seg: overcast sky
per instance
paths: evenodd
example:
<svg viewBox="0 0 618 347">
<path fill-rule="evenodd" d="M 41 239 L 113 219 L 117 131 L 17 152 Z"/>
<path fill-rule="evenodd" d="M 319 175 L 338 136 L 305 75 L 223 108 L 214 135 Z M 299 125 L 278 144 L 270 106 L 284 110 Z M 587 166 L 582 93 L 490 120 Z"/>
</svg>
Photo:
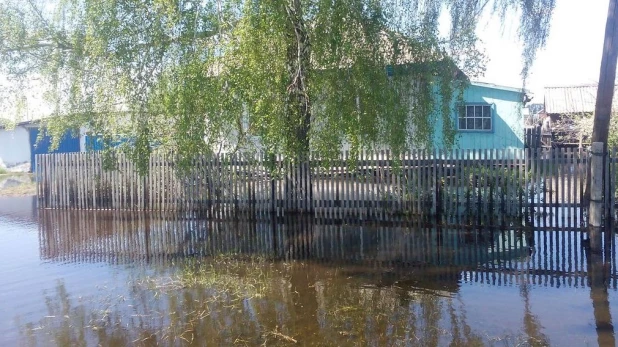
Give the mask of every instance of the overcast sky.
<svg viewBox="0 0 618 347">
<path fill-rule="evenodd" d="M 596 83 L 599 78 L 601 54 L 609 0 L 557 0 L 550 33 L 546 48 L 539 52 L 526 87 L 536 95 L 532 102 L 543 103 L 543 87 L 572 85 Z M 517 28 L 519 23 L 515 20 L 505 23 L 503 31 L 498 20 L 488 20 L 479 26 L 478 35 L 483 40 L 486 52 L 490 60 L 484 77 L 479 80 L 507 86 L 519 87 L 523 84 L 519 74 L 521 70 L 521 45 L 517 37 Z"/>
</svg>

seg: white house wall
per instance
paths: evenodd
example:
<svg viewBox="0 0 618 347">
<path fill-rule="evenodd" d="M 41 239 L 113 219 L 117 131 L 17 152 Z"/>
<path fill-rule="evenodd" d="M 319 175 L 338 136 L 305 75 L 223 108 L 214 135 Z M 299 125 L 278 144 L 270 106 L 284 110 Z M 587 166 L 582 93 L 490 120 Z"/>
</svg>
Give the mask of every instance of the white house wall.
<svg viewBox="0 0 618 347">
<path fill-rule="evenodd" d="M 86 137 L 88 133 L 89 129 L 86 127 L 81 127 L 80 130 L 80 152 L 86 152 Z"/>
<path fill-rule="evenodd" d="M 21 164 L 30 162 L 31 153 L 30 148 L 29 132 L 26 128 L 19 126 L 12 129 L 0 129 L 0 167 L 10 167 Z"/>
</svg>

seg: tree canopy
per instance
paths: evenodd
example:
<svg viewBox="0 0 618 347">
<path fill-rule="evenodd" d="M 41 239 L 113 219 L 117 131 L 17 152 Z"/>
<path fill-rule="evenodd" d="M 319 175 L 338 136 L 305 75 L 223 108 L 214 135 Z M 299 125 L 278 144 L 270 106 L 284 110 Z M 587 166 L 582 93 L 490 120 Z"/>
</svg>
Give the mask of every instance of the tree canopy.
<svg viewBox="0 0 618 347">
<path fill-rule="evenodd" d="M 484 57 L 477 47 L 476 26 L 485 10 L 502 17 L 521 15 L 520 35 L 523 39 L 523 73 L 525 77 L 537 50 L 545 44 L 555 0 L 163 0 L 0 0 L 0 75 L 8 76 L 12 89 L 5 94 L 3 101 L 18 100 L 26 85 L 35 80 L 53 107 L 53 121 L 49 121 L 49 132 L 57 136 L 66 129 L 86 126 L 110 145 L 126 138 L 125 145 L 108 148 L 125 150 L 139 163 L 155 148 L 171 149 L 181 157 L 223 150 L 251 150 L 258 146 L 270 153 L 281 153 L 292 157 L 315 151 L 326 157 L 337 154 L 343 142 L 350 144 L 353 151 L 388 146 L 396 152 L 413 145 L 432 147 L 436 125 L 441 125 L 444 145 L 453 146 L 455 135 L 450 109 L 466 82 L 461 73 L 473 77 L 483 71 Z M 451 31 L 441 37 L 439 19 L 442 13 L 450 15 Z"/>
</svg>

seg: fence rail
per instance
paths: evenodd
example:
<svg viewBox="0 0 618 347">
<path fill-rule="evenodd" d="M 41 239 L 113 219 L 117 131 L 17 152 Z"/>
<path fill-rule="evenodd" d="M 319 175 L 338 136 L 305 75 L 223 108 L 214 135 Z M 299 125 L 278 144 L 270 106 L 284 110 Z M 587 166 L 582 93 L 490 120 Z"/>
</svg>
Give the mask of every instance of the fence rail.
<svg viewBox="0 0 618 347">
<path fill-rule="evenodd" d="M 365 219 L 386 219 L 394 215 L 434 217 L 448 223 L 461 224 L 508 225 L 526 220 L 546 226 L 581 227 L 586 221 L 583 198 L 590 155 L 586 150 L 570 148 L 527 148 L 529 149 L 428 151 L 415 149 L 395 158 L 388 152 L 366 153 L 353 157 L 346 151 L 337 160 L 326 162 L 317 158 L 294 164 L 280 158 L 261 155 L 222 155 L 196 157 L 189 169 L 179 170 L 172 156 L 154 154 L 150 157 L 148 172 L 142 176 L 131 161 L 120 154 L 115 170 L 104 170 L 102 155 L 98 152 L 38 155 L 36 169 L 39 207 L 53 209 L 183 211 L 206 212 L 217 218 L 275 215 L 282 216 L 287 213 L 312 213 L 320 217 L 339 218 L 354 216 Z M 614 148 L 605 155 L 604 173 L 606 210 L 605 219 L 616 216 L 616 181 L 618 154 Z"/>
</svg>

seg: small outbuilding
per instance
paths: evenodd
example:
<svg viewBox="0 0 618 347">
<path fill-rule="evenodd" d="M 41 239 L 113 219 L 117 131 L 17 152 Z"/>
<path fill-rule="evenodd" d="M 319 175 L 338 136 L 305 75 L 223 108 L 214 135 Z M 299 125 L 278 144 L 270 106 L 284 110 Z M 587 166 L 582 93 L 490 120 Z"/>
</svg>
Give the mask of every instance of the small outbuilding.
<svg viewBox="0 0 618 347">
<path fill-rule="evenodd" d="M 51 142 L 51 137 L 45 134 L 40 136 L 42 130 L 41 121 L 27 121 L 18 123 L 14 126 L 0 126 L 0 167 L 33 172 L 35 167 L 35 157 L 37 154 L 56 153 L 65 153 L 80 152 L 82 145 L 82 136 L 76 136 L 70 132 L 66 132 L 56 150 L 50 152 Z"/>
<path fill-rule="evenodd" d="M 546 87 L 544 91 L 544 104 L 545 112 L 550 119 L 551 129 L 554 145 L 558 147 L 582 147 L 588 142 L 592 129 L 592 117 L 595 110 L 597 91 L 597 85 L 584 85 L 553 87 Z M 618 105 L 618 95 L 614 95 L 613 102 L 613 110 L 616 110 Z"/>
<path fill-rule="evenodd" d="M 31 153 L 29 135 L 28 129 L 21 124 L 14 126 L 0 125 L 0 169 L 15 168 L 21 165 L 27 165 L 31 159 Z"/>
</svg>

